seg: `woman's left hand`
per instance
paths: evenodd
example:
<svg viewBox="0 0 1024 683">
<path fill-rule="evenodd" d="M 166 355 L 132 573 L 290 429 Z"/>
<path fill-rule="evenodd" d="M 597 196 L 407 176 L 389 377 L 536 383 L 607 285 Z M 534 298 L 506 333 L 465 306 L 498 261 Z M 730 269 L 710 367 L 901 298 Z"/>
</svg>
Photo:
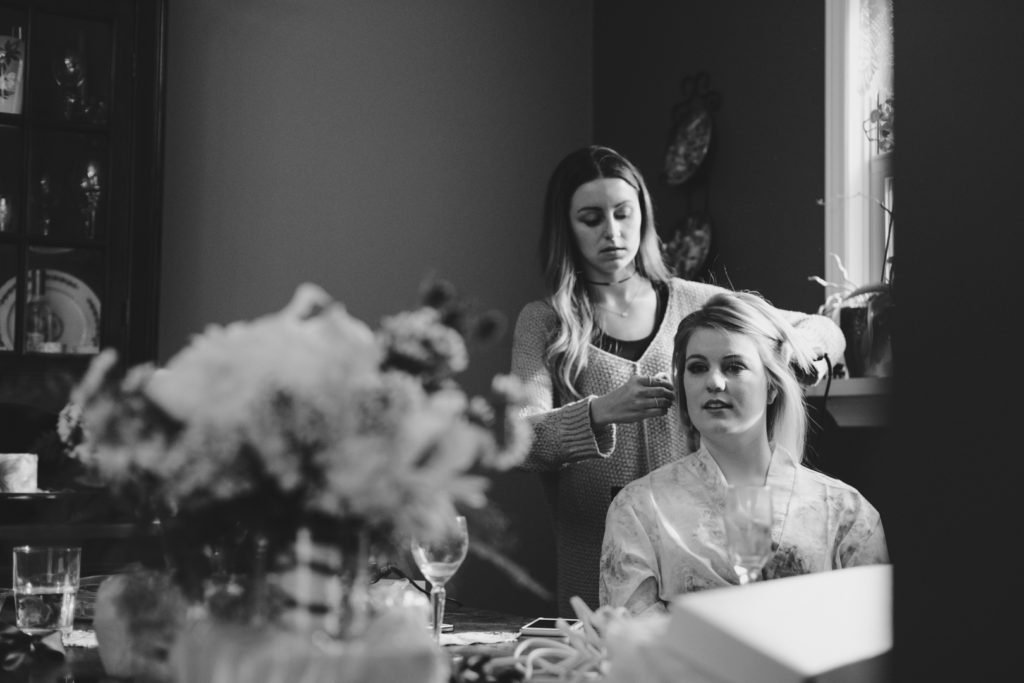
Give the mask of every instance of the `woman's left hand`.
<svg viewBox="0 0 1024 683">
<path fill-rule="evenodd" d="M 614 423 L 631 423 L 665 415 L 671 409 L 675 398 L 673 386 L 664 372 L 654 376 L 633 376 L 622 385 L 609 393 L 592 400 L 590 406 L 592 426 L 600 428 Z"/>
</svg>

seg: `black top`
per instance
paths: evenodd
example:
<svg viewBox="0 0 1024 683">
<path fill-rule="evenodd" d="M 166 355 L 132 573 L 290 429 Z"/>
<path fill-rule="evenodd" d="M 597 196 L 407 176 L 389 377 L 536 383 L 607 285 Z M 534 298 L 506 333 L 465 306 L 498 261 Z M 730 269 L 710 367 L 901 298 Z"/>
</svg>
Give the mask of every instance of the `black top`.
<svg viewBox="0 0 1024 683">
<path fill-rule="evenodd" d="M 659 329 L 666 313 L 668 296 L 668 287 L 666 283 L 653 283 L 657 299 L 657 306 L 655 322 L 651 333 L 646 337 L 641 339 L 628 341 L 615 338 L 598 329 L 594 344 L 604 350 L 631 361 L 636 361 L 643 355 Z"/>
</svg>

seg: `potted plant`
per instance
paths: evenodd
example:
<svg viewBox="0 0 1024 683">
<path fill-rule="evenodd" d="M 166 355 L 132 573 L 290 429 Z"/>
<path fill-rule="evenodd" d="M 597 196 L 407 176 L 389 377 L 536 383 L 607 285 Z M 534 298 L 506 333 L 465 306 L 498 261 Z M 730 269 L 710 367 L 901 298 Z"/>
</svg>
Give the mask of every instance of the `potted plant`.
<svg viewBox="0 0 1024 683">
<path fill-rule="evenodd" d="M 817 312 L 831 318 L 839 325 L 846 339 L 845 358 L 841 368 L 837 365 L 835 377 L 887 377 L 893 375 L 893 339 L 895 302 L 893 289 L 894 257 L 888 257 L 888 276 L 881 282 L 858 286 L 849 280 L 846 269 L 837 255 L 831 254 L 843 276 L 843 283 L 833 283 L 816 276 L 807 278 L 833 290 Z"/>
<path fill-rule="evenodd" d="M 876 144 L 878 154 L 884 154 L 892 152 L 895 144 L 894 127 L 894 96 L 890 95 L 879 101 L 878 105 L 870 112 L 869 117 L 863 124 L 865 133 L 868 139 Z"/>
</svg>

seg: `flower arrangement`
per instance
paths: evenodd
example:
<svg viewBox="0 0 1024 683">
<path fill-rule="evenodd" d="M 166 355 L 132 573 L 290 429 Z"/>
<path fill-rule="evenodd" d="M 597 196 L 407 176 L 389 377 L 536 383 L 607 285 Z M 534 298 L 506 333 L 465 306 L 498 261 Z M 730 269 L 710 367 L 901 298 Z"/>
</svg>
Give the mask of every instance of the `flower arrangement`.
<svg viewBox="0 0 1024 683">
<path fill-rule="evenodd" d="M 234 520 L 284 539 L 309 518 L 331 525 L 358 524 L 377 537 L 395 539 L 440 528 L 456 506 L 480 507 L 486 503 L 487 472 L 509 469 L 524 459 L 532 434 L 512 409 L 520 400 L 520 386 L 513 376 L 495 376 L 490 397 L 468 397 L 453 377 L 468 365 L 467 340 L 481 340 L 500 332 L 502 321 L 495 313 L 473 314 L 448 283 L 433 280 L 423 289 L 423 306 L 384 318 L 376 331 L 349 314 L 344 306 L 314 284 L 302 284 L 285 310 L 249 321 L 210 327 L 159 369 L 148 363 L 120 371 L 115 350 L 105 350 L 95 357 L 59 419 L 58 432 L 70 451 L 98 480 L 180 518 L 192 519 L 211 534 Z"/>
<path fill-rule="evenodd" d="M 894 97 L 890 95 L 880 100 L 877 106 L 869 113 L 869 117 L 863 124 L 865 132 L 869 140 L 876 143 L 878 153 L 882 154 L 894 151 L 895 142 L 894 127 Z"/>
</svg>

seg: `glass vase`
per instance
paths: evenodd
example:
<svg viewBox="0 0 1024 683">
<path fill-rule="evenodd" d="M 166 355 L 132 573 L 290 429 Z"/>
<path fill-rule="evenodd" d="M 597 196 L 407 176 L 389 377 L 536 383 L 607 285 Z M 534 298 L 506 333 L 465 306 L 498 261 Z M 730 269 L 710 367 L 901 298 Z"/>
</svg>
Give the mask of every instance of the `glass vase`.
<svg viewBox="0 0 1024 683">
<path fill-rule="evenodd" d="M 346 640 L 358 638 L 365 632 L 369 619 L 369 533 L 363 525 L 356 523 L 329 526 L 313 524 L 300 527 L 296 533 L 290 563 L 275 574 L 274 581 L 279 601 L 284 604 L 277 617 L 282 624 L 295 631 L 306 633 L 324 633 L 335 639 Z"/>
<path fill-rule="evenodd" d="M 239 623 L 261 623 L 270 620 L 272 606 L 269 598 L 267 577 L 276 555 L 274 547 L 276 539 L 271 539 L 261 526 L 225 521 L 224 517 L 180 514 L 172 515 L 158 514 L 165 563 L 188 602 L 206 616 L 221 621 Z"/>
<path fill-rule="evenodd" d="M 431 639 L 425 609 L 406 609 L 397 604 L 383 611 L 377 605 L 371 611 L 369 573 L 371 531 L 358 522 L 340 523 L 336 520 L 304 521 L 292 535 L 270 537 L 266 552 L 266 572 L 252 574 L 251 595 L 262 596 L 266 609 L 254 609 L 251 613 L 267 617 L 244 622 L 193 616 L 173 644 L 169 658 L 174 683 L 276 683 L 282 681 L 305 681 L 311 683 L 364 683 L 368 681 L 422 681 L 426 683 L 446 683 L 450 676 L 449 658 Z"/>
</svg>

